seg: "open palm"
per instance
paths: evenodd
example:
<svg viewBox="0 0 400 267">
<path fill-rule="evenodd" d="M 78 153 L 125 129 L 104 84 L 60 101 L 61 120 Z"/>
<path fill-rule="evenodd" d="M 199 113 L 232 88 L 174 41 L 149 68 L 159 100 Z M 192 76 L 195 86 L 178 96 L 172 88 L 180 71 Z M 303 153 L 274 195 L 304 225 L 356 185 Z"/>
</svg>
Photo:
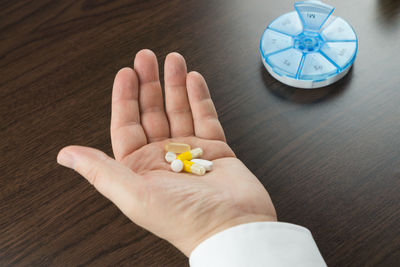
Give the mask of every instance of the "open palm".
<svg viewBox="0 0 400 267">
<path fill-rule="evenodd" d="M 165 109 L 159 77 L 157 59 L 151 50 L 142 50 L 136 56 L 133 69 L 127 68 L 121 69 L 115 78 L 112 101 L 111 137 L 115 160 L 100 151 L 91 148 L 76 146 L 69 146 L 60 151 L 58 158 L 60 164 L 73 168 L 86 178 L 105 196 L 115 203 L 131 220 L 170 242 L 187 255 L 203 240 L 218 232 L 235 225 L 248 222 L 276 220 L 275 210 L 268 194 L 255 176 L 237 159 L 227 143 L 205 81 L 199 73 L 193 72 L 188 74 L 184 58 L 176 53 L 168 54 L 165 63 Z M 200 147 L 204 150 L 203 158 L 214 161 L 214 170 L 201 177 L 186 173 L 173 173 L 164 158 L 164 145 L 168 142 L 181 142 L 189 144 L 193 147 Z"/>
</svg>

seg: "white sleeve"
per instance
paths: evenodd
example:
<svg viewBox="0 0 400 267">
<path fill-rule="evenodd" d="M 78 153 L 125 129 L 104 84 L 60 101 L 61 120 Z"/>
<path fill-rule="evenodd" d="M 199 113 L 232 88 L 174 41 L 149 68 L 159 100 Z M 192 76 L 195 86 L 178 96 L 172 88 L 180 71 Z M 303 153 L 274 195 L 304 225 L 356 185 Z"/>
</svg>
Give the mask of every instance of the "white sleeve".
<svg viewBox="0 0 400 267">
<path fill-rule="evenodd" d="M 262 267 L 268 266 L 275 267 L 290 267 L 294 266 L 315 267 L 326 266 L 326 265 L 309 230 L 303 227 L 293 224 L 277 222 L 254 222 L 240 225 L 227 229 L 212 236 L 201 243 L 192 251 L 189 260 L 191 267 Z"/>
</svg>

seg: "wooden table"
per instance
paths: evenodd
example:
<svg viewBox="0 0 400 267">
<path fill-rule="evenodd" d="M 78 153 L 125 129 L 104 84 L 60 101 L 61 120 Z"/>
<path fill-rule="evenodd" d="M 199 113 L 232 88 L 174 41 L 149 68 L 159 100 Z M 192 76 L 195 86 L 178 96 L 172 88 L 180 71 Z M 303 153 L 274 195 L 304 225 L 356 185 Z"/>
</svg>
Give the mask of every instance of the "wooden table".
<svg viewBox="0 0 400 267">
<path fill-rule="evenodd" d="M 89 265 L 186 266 L 188 260 L 175 248 L 132 223 L 112 204 L 98 193 L 78 174 L 56 164 L 56 156 L 59 149 L 68 144 L 79 144 L 99 148 L 112 155 L 109 132 L 111 87 L 115 73 L 122 67 L 131 65 L 136 51 L 150 47 L 162 61 L 168 52 L 178 51 L 186 57 L 189 69 L 203 73 L 207 80 L 229 142 L 240 159 L 251 169 L 267 188 L 274 202 L 280 220 L 306 226 L 311 230 L 326 262 L 331 266 L 396 266 L 400 260 L 400 1 L 394 0 L 326 1 L 336 6 L 336 13 L 350 22 L 358 33 L 360 48 L 354 67 L 346 77 L 334 85 L 319 90 L 297 90 L 275 81 L 265 70 L 261 62 L 258 48 L 260 36 L 268 23 L 277 16 L 293 9 L 293 1 L 252 0 L 196 1 L 22 1 L 0 1 L 0 112 L 1 116 L 0 147 L 0 265 L 61 266 Z"/>
</svg>

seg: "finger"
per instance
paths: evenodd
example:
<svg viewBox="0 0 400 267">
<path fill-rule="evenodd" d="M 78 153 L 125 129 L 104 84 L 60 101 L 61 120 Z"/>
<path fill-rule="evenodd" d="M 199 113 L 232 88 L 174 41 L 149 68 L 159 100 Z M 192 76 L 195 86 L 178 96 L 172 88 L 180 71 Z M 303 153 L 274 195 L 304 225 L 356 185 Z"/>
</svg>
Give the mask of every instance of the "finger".
<svg viewBox="0 0 400 267">
<path fill-rule="evenodd" d="M 136 210 L 139 202 L 140 194 L 139 194 L 142 182 L 141 177 L 120 163 L 107 156 L 106 154 L 98 150 L 92 148 L 77 146 L 70 146 L 62 149 L 57 156 L 57 162 L 66 167 L 73 169 L 83 176 L 103 195 L 109 199 L 125 213 L 128 217 L 136 213 L 132 210 Z"/>
<path fill-rule="evenodd" d="M 166 57 L 164 69 L 165 83 L 165 96 L 166 110 L 169 122 L 171 137 L 182 137 L 194 135 L 193 120 L 189 102 L 187 93 L 186 84 L 187 69 L 185 60 L 179 53 L 171 53 Z"/>
<path fill-rule="evenodd" d="M 167 138 L 170 136 L 169 129 L 169 124 L 164 109 L 162 93 L 159 77 L 157 58 L 151 50 L 146 49 L 138 52 L 135 58 L 134 67 L 139 79 L 139 104 L 141 116 L 141 123 L 144 129 L 148 142 L 159 141 Z"/>
<path fill-rule="evenodd" d="M 212 100 L 206 83 L 202 75 L 197 72 L 190 72 L 187 76 L 187 81 L 186 81 L 189 100 L 193 116 L 195 133 L 196 136 L 201 138 L 208 139 L 226 141 L 223 129 L 218 119 L 218 116 Z"/>
<path fill-rule="evenodd" d="M 112 107 L 111 124 L 110 128 L 111 132 L 111 138 L 114 155 L 117 160 L 121 160 L 129 154 L 146 144 L 147 142 L 146 136 L 143 128 L 140 122 L 140 117 L 138 97 L 139 95 L 139 87 L 138 78 L 134 70 L 129 68 L 123 68 L 117 73 L 114 82 L 112 97 Z"/>
</svg>

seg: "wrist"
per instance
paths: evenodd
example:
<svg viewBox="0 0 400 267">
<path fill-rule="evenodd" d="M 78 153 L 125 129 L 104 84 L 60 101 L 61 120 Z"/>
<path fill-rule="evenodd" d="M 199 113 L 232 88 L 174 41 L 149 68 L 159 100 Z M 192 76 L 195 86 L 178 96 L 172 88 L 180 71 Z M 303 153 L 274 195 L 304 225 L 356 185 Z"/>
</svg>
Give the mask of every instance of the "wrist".
<svg viewBox="0 0 400 267">
<path fill-rule="evenodd" d="M 277 220 L 276 215 L 251 214 L 247 215 L 234 218 L 221 224 L 220 224 L 199 237 L 200 238 L 195 239 L 179 248 L 188 258 L 192 251 L 201 243 L 216 234 L 223 231 L 235 226 L 255 222 L 276 222 Z M 192 235 L 195 236 L 197 235 Z"/>
</svg>

